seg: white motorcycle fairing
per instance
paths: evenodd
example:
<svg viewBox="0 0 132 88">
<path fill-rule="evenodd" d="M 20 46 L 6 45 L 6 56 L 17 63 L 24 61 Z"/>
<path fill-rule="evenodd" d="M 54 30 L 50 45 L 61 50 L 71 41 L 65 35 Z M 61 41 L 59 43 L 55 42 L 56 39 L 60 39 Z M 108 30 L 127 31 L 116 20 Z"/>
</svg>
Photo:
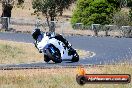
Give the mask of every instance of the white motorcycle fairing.
<svg viewBox="0 0 132 88">
<path fill-rule="evenodd" d="M 73 56 L 74 55 L 70 55 L 69 57 L 68 52 L 68 48 L 64 46 L 66 45 L 62 42 L 54 38 L 51 38 L 51 40 L 48 36 L 44 35 L 44 38 L 40 41 L 42 42 L 38 42 L 37 45 L 38 49 L 43 52 L 43 50 L 46 46 L 48 44 L 52 44 L 57 48 L 58 48 L 61 54 L 61 59 L 64 60 L 69 60 L 70 59 L 71 60 Z"/>
<path fill-rule="evenodd" d="M 45 48 L 48 43 L 49 39 L 49 37 L 44 34 L 43 36 L 44 36 L 40 42 L 37 42 L 37 48 L 40 49 L 38 50 L 43 52 L 44 46 Z"/>
</svg>

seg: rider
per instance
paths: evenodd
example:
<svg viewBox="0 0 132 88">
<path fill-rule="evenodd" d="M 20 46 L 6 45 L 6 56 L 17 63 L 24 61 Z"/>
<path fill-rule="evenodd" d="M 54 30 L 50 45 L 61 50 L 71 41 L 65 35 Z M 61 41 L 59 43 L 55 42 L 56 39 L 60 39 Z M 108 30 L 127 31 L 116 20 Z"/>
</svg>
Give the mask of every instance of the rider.
<svg viewBox="0 0 132 88">
<path fill-rule="evenodd" d="M 51 36 L 51 33 L 46 32 L 48 33 L 42 33 L 38 27 L 37 29 L 33 30 L 32 36 L 35 40 L 35 44 L 34 42 L 36 48 L 38 49 L 41 54 L 43 50 L 43 49 L 51 38 L 54 38 L 64 43 L 67 48 L 70 48 L 71 46 L 71 45 L 66 39 L 61 36 L 63 35 L 57 34 L 55 36 Z M 42 42 L 42 40 L 43 40 L 43 41 Z"/>
</svg>

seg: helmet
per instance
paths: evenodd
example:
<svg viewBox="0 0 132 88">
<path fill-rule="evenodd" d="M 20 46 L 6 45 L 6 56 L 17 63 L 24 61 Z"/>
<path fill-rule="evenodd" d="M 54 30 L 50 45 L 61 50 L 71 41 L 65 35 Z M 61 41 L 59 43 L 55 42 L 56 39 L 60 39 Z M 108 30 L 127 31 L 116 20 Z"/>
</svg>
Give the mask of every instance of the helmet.
<svg viewBox="0 0 132 88">
<path fill-rule="evenodd" d="M 42 34 L 41 33 L 40 29 L 36 28 L 38 29 L 34 29 L 32 33 L 32 37 L 36 40 L 37 40 L 38 36 Z"/>
</svg>

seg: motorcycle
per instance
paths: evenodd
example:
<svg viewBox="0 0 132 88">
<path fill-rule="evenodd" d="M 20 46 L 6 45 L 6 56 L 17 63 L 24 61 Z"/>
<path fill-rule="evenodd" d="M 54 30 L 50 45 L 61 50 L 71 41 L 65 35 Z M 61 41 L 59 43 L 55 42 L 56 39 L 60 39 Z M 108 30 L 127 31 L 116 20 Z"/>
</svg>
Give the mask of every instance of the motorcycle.
<svg viewBox="0 0 132 88">
<path fill-rule="evenodd" d="M 44 60 L 45 62 L 49 62 L 51 60 L 56 63 L 62 63 L 60 62 L 65 61 L 78 62 L 79 60 L 79 56 L 75 49 L 74 50 L 72 46 L 66 39 L 66 42 L 68 42 L 68 47 L 61 41 L 57 39 L 56 39 L 55 35 L 54 38 L 51 34 L 50 37 L 48 33 L 43 33 L 43 38 L 41 38 L 41 41 L 36 41 L 35 47 L 36 46 L 39 50 L 40 52 L 44 53 Z"/>
</svg>

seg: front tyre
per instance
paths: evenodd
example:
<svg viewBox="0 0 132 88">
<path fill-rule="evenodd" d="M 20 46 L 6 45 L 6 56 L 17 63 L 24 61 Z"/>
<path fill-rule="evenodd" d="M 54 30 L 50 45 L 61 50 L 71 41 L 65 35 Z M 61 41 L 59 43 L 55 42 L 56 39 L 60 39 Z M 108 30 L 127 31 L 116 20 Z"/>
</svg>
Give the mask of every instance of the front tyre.
<svg viewBox="0 0 132 88">
<path fill-rule="evenodd" d="M 61 55 L 59 49 L 58 49 L 52 45 L 51 44 L 47 50 L 46 48 L 46 53 L 47 55 L 50 59 L 51 60 L 56 63 L 61 63 L 62 62 Z"/>
<path fill-rule="evenodd" d="M 62 59 L 58 58 L 53 59 L 55 60 L 51 60 L 56 63 L 61 63 L 62 61 Z"/>
<path fill-rule="evenodd" d="M 46 55 L 44 55 L 44 61 L 48 63 L 50 60 L 50 58 Z"/>
<path fill-rule="evenodd" d="M 62 62 L 61 55 L 58 49 L 55 54 L 52 56 L 55 57 L 51 60 L 56 63 L 61 63 Z"/>
</svg>

